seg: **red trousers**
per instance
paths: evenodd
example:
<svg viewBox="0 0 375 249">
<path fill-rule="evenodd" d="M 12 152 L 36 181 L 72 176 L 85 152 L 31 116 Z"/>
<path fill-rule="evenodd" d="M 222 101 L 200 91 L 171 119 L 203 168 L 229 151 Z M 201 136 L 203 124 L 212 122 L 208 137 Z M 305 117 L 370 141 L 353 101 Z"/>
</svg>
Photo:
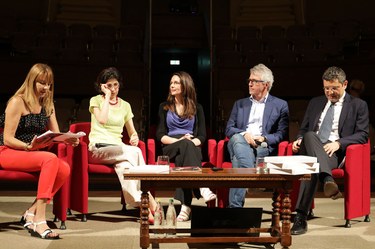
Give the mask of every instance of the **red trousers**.
<svg viewBox="0 0 375 249">
<path fill-rule="evenodd" d="M 38 184 L 37 199 L 48 199 L 48 203 L 52 199 L 55 194 L 66 181 L 70 173 L 70 168 L 67 162 L 59 158 L 53 153 L 46 151 L 29 151 L 15 150 L 4 146 L 0 146 L 0 168 L 7 170 L 30 172 L 40 172 Z"/>
</svg>

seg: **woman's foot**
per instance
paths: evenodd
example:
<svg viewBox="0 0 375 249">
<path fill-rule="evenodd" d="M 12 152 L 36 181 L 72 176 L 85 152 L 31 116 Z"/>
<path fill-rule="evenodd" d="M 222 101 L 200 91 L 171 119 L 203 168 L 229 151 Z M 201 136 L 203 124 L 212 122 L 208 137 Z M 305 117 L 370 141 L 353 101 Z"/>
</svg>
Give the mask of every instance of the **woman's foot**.
<svg viewBox="0 0 375 249">
<path fill-rule="evenodd" d="M 177 217 L 177 221 L 181 222 L 185 222 L 190 220 L 191 210 L 191 208 L 189 206 L 183 205 L 181 206 L 181 210 L 178 216 Z"/>
<path fill-rule="evenodd" d="M 21 225 L 23 225 L 24 228 L 29 231 L 32 230 L 33 220 L 33 219 L 35 215 L 34 213 L 29 211 L 30 210 L 26 210 L 23 216 L 22 216 L 20 221 Z"/>
<path fill-rule="evenodd" d="M 31 236 L 40 238 L 45 239 L 51 240 L 60 239 L 59 234 L 56 233 L 51 230 L 48 226 L 46 221 L 44 220 L 45 221 L 35 222 L 33 224 L 33 230 L 30 231 L 31 235 Z"/>
<path fill-rule="evenodd" d="M 215 194 L 208 188 L 200 188 L 200 193 L 205 201 L 206 203 L 216 199 L 217 198 L 216 194 Z"/>
<path fill-rule="evenodd" d="M 149 225 L 153 225 L 154 223 L 154 215 L 153 217 L 154 213 L 155 212 L 152 212 L 149 208 L 149 212 L 148 221 Z"/>
</svg>

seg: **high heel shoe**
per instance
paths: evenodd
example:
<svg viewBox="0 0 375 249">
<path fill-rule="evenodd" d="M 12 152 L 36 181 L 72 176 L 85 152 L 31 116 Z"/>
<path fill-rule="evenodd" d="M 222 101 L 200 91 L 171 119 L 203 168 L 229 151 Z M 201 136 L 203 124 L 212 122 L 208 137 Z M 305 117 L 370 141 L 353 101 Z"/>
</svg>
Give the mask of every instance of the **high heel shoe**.
<svg viewBox="0 0 375 249">
<path fill-rule="evenodd" d="M 37 226 L 43 224 L 47 224 L 47 222 L 45 221 L 39 221 L 41 222 L 37 222 L 33 223 L 34 226 L 33 230 L 30 231 L 31 235 L 31 236 L 36 237 L 43 239 L 52 240 L 60 239 L 59 235 L 51 237 L 49 236 L 48 235 L 54 232 L 52 230 L 48 228 L 49 229 L 44 230 L 44 232 L 40 234 L 36 231 Z"/>
<path fill-rule="evenodd" d="M 29 221 L 28 222 L 27 217 L 33 217 L 35 216 L 34 213 L 29 212 L 29 210 L 26 210 L 23 216 L 21 217 L 20 222 L 23 227 L 30 232 L 33 229 L 29 227 L 31 226 L 29 225 L 33 225 L 33 221 Z"/>
</svg>

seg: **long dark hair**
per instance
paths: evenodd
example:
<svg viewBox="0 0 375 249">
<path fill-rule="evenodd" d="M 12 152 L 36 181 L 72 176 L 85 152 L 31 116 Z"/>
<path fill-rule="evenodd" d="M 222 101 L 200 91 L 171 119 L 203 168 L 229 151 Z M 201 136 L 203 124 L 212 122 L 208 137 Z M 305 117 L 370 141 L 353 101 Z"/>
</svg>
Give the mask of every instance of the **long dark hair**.
<svg viewBox="0 0 375 249">
<path fill-rule="evenodd" d="M 182 96 L 182 104 L 184 107 L 184 112 L 182 115 L 183 118 L 187 118 L 191 119 L 196 113 L 196 107 L 197 103 L 196 92 L 193 79 L 192 78 L 189 74 L 183 71 L 179 71 L 172 74 L 171 78 L 175 75 L 179 77 L 180 79 L 181 88 Z M 170 110 L 174 112 L 176 112 L 175 107 L 175 97 L 169 93 L 167 99 L 168 104 L 163 108 L 166 110 Z"/>
</svg>

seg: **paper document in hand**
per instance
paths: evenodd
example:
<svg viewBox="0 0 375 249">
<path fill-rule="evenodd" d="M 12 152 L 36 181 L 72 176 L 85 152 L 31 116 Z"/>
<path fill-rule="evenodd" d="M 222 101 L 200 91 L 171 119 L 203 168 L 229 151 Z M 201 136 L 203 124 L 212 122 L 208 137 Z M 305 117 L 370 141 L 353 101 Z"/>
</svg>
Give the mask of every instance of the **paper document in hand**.
<svg viewBox="0 0 375 249">
<path fill-rule="evenodd" d="M 289 174 L 293 175 L 304 174 L 308 174 L 319 173 L 319 164 L 316 157 L 304 156 L 294 155 L 296 156 L 281 156 L 265 157 L 265 162 L 271 174 L 273 173 L 280 174 Z"/>
<path fill-rule="evenodd" d="M 136 166 L 125 169 L 125 172 L 128 173 L 147 173 L 164 174 L 168 174 L 169 172 L 169 166 L 167 165 L 142 165 L 140 166 Z"/>
<path fill-rule="evenodd" d="M 49 130 L 42 134 L 37 137 L 36 140 L 39 143 L 41 143 L 50 139 L 53 139 L 54 142 L 62 142 L 70 138 L 78 138 L 82 137 L 86 135 L 84 132 L 72 133 L 73 132 L 59 133 L 55 133 Z"/>
</svg>

